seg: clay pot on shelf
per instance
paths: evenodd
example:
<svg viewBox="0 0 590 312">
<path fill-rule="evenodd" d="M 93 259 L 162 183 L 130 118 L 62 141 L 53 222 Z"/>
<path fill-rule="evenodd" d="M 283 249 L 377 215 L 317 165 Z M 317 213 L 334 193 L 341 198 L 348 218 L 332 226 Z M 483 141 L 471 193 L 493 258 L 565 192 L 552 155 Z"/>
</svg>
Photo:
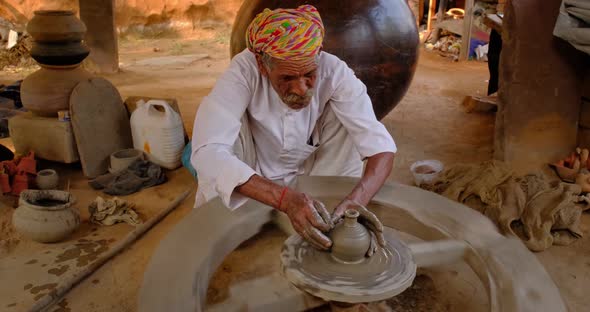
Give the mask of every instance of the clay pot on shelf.
<svg viewBox="0 0 590 312">
<path fill-rule="evenodd" d="M 40 10 L 34 12 L 34 16 L 27 25 L 27 32 L 38 42 L 64 42 L 79 41 L 83 40 L 87 29 L 84 23 L 76 17 L 73 11 L 51 10 Z"/>
<path fill-rule="evenodd" d="M 42 68 L 25 78 L 21 85 L 21 99 L 24 107 L 36 115 L 48 117 L 56 117 L 59 110 L 69 110 L 69 103 L 70 95 L 76 85 L 83 80 L 93 77 L 89 72 L 80 67 L 74 68 Z"/>
<path fill-rule="evenodd" d="M 53 190 L 26 190 L 21 193 L 19 200 L 19 206 L 15 211 L 13 215 L 13 224 L 17 231 L 27 238 L 38 242 L 45 243 L 57 242 L 66 238 L 80 226 L 80 218 L 78 210 L 73 206 L 75 203 L 75 197 L 68 192 Z"/>
<path fill-rule="evenodd" d="M 358 223 L 357 219 L 359 215 L 358 211 L 350 209 L 345 211 L 345 217 L 343 221 L 336 225 L 334 229 L 329 234 L 333 244 L 331 250 L 331 256 L 336 260 L 340 262 L 352 264 L 362 262 L 370 246 L 371 236 L 368 230 L 362 224 Z"/>
<path fill-rule="evenodd" d="M 36 183 L 38 188 L 42 190 L 51 190 L 56 189 L 59 183 L 59 176 L 55 170 L 50 169 L 46 169 L 38 172 L 36 179 Z"/>
<path fill-rule="evenodd" d="M 40 64 L 54 66 L 67 66 L 80 64 L 89 54 L 90 52 L 89 48 L 81 42 L 69 42 L 67 43 L 60 43 L 56 44 L 52 43 L 34 43 L 30 52 L 32 58 Z"/>
</svg>

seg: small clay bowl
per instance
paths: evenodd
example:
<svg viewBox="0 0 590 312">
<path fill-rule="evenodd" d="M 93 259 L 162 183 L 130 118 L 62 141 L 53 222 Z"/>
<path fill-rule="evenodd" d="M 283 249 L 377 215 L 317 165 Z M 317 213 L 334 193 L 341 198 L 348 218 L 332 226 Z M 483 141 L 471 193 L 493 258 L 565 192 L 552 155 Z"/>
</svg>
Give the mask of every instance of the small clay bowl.
<svg viewBox="0 0 590 312">
<path fill-rule="evenodd" d="M 56 171 L 51 169 L 46 169 L 38 172 L 37 175 L 36 179 L 36 183 L 39 189 L 44 190 L 52 190 L 57 188 L 59 181 L 59 177 Z"/>
<path fill-rule="evenodd" d="M 126 169 L 134 162 L 139 159 L 143 159 L 144 155 L 142 151 L 134 149 L 124 149 L 111 154 L 110 159 L 110 165 L 109 172 L 116 173 Z"/>
</svg>

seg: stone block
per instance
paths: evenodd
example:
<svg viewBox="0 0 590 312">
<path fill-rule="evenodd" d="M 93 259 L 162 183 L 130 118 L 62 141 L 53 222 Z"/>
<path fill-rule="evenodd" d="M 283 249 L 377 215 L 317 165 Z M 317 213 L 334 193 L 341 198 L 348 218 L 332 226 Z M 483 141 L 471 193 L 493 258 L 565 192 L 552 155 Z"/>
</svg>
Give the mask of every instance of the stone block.
<svg viewBox="0 0 590 312">
<path fill-rule="evenodd" d="M 60 121 L 56 118 L 51 118 L 34 116 L 30 113 L 20 114 L 9 119 L 9 130 L 17 154 L 23 154 L 34 150 L 36 157 L 47 160 L 65 163 L 73 163 L 79 161 L 79 157 L 70 121 Z"/>
</svg>

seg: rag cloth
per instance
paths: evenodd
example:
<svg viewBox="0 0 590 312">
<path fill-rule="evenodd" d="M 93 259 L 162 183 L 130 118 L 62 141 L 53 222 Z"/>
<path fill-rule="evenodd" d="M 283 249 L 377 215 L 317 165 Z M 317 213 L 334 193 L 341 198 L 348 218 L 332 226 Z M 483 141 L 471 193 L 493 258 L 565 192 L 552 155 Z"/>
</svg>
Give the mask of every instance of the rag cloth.
<svg viewBox="0 0 590 312">
<path fill-rule="evenodd" d="M 589 199 L 581 195 L 581 187 L 575 184 L 563 183 L 549 183 L 543 174 L 539 173 L 522 176 L 515 176 L 505 163 L 497 161 L 488 161 L 480 164 L 459 164 L 451 167 L 442 172 L 437 182 L 432 186 L 421 186 L 455 201 L 462 203 L 478 211 L 494 221 L 504 235 L 513 235 L 521 237 L 527 247 L 533 251 L 542 251 L 554 244 L 559 245 L 568 245 L 583 235 L 579 227 L 580 218 L 583 211 L 589 208 Z"/>
<path fill-rule="evenodd" d="M 134 210 L 134 204 L 118 198 L 116 197 L 106 200 L 99 196 L 89 205 L 90 221 L 97 224 L 109 226 L 119 222 L 124 222 L 130 224 L 128 225 L 136 226 L 142 223 L 138 215 Z"/>
<path fill-rule="evenodd" d="M 90 181 L 89 184 L 93 189 L 101 190 L 108 195 L 119 196 L 132 194 L 146 188 L 166 183 L 167 179 L 163 169 L 159 166 L 147 160 L 138 159 L 129 166 L 128 168 L 116 173 L 110 173 L 102 175 Z"/>
<path fill-rule="evenodd" d="M 590 54 L 590 2 L 586 0 L 563 0 L 553 33 L 553 34 L 567 41 L 580 51 Z"/>
<path fill-rule="evenodd" d="M 265 53 L 274 58 L 285 60 L 292 60 L 296 61 L 308 59 L 317 55 L 321 49 L 325 30 L 319 13 L 315 7 L 311 5 L 302 5 L 295 9 L 280 9 L 272 10 L 266 9 L 261 13 L 256 16 L 249 26 L 246 32 L 246 41 L 248 49 L 256 54 Z"/>
</svg>

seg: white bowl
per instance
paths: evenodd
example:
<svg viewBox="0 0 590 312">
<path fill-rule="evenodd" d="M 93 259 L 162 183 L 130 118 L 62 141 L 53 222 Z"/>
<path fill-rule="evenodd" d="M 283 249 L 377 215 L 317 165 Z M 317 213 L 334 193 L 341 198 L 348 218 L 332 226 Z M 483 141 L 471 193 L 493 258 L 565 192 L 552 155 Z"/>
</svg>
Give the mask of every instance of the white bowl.
<svg viewBox="0 0 590 312">
<path fill-rule="evenodd" d="M 437 180 L 439 175 L 444 169 L 443 163 L 437 160 L 423 160 L 415 162 L 411 165 L 410 170 L 414 177 L 415 186 L 419 186 L 423 184 L 430 185 L 434 184 Z"/>
</svg>

